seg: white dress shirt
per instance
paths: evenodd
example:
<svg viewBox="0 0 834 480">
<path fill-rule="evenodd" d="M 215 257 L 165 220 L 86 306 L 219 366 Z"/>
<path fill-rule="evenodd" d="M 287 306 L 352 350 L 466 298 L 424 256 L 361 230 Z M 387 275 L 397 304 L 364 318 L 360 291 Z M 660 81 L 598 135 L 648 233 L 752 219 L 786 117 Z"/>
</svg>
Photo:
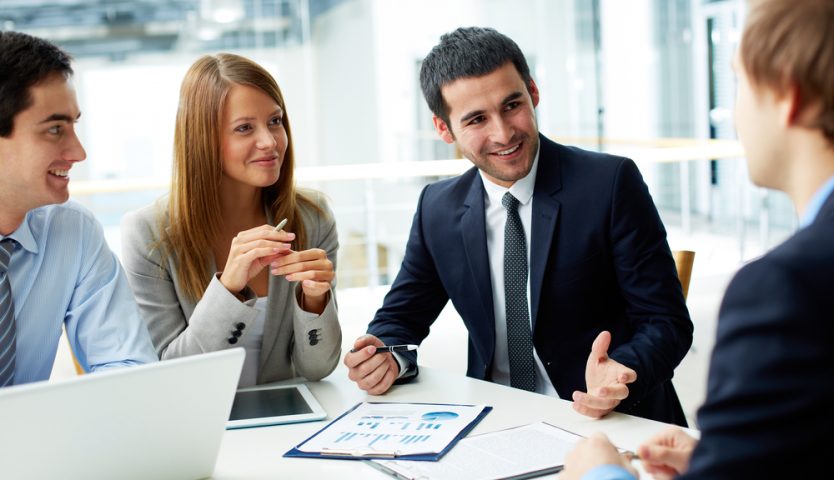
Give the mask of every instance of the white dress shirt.
<svg viewBox="0 0 834 480">
<path fill-rule="evenodd" d="M 530 173 L 525 177 L 517 181 L 508 189 L 491 182 L 479 170 L 485 189 L 485 214 L 486 236 L 490 268 L 495 327 L 495 350 L 491 374 L 493 382 L 510 386 L 510 368 L 507 342 L 506 305 L 504 285 L 504 233 L 507 216 L 506 210 L 502 203 L 503 196 L 508 190 L 519 202 L 518 213 L 525 233 L 528 268 L 527 295 L 528 315 L 532 323 L 532 316 L 530 312 L 530 278 L 529 273 L 531 242 L 532 212 L 533 196 L 539 155 L 537 151 Z M 537 353 L 533 351 L 536 364 L 536 392 L 544 394 L 559 397 L 550 380 Z"/>
</svg>

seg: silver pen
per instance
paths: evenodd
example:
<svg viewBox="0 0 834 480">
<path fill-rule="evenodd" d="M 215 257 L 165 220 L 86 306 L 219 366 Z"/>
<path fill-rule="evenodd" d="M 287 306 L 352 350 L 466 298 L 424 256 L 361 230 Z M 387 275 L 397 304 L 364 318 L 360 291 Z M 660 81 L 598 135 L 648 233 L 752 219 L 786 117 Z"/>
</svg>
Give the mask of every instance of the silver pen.
<svg viewBox="0 0 834 480">
<path fill-rule="evenodd" d="M 287 224 L 288 220 L 289 219 L 285 218 L 282 220 L 274 227 L 273 232 L 276 232 L 281 229 Z"/>
</svg>

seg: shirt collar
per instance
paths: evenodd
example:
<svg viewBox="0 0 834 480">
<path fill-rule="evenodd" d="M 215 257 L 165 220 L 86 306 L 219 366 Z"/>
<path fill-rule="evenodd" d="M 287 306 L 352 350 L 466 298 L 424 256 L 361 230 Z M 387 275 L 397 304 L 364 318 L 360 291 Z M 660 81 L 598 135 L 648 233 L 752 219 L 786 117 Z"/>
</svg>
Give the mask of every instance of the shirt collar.
<svg viewBox="0 0 834 480">
<path fill-rule="evenodd" d="M 509 189 L 498 185 L 487 179 L 483 171 L 478 170 L 485 188 L 486 193 L 491 202 L 497 202 L 500 206 L 503 195 L 508 191 L 518 200 L 521 205 L 525 205 L 532 200 L 534 190 L 541 142 L 539 145 L 539 150 L 537 150 L 530 172 L 524 177 L 516 181 Z"/>
<path fill-rule="evenodd" d="M 809 202 L 805 212 L 800 220 L 800 227 L 803 228 L 812 224 L 824 204 L 834 189 L 834 176 L 832 176 L 819 188 Z"/>
<path fill-rule="evenodd" d="M 37 243 L 32 232 L 29 224 L 31 215 L 34 213 L 31 209 L 26 215 L 23 221 L 17 230 L 16 230 L 9 235 L 2 238 L 11 238 L 21 245 L 21 247 L 30 252 L 36 254 L 38 253 L 38 248 Z"/>
</svg>

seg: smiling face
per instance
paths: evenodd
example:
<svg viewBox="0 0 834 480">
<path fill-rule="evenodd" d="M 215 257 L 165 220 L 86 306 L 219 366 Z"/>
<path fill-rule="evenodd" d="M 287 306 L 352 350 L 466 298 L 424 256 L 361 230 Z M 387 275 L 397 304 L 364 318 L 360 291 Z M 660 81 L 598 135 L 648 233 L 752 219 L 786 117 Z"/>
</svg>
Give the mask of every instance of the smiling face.
<svg viewBox="0 0 834 480">
<path fill-rule="evenodd" d="M 268 95 L 259 89 L 248 85 L 233 84 L 227 95 L 222 113 L 220 139 L 223 170 L 223 180 L 260 188 L 270 186 L 278 180 L 281 167 L 288 143 L 288 138 L 282 122 L 283 112 L 278 104 Z"/>
<path fill-rule="evenodd" d="M 434 125 L 442 139 L 448 143 L 456 142 L 462 153 L 494 183 L 507 188 L 530 172 L 538 147 L 538 130 L 534 110 L 540 98 L 535 83 L 531 80 L 529 91 L 513 63 L 509 62 L 489 74 L 478 77 L 460 78 L 440 89 L 448 111 L 449 124 L 434 116 Z"/>
<path fill-rule="evenodd" d="M 15 115 L 12 135 L 0 138 L 0 170 L 3 174 L 0 178 L 0 191 L 4 204 L 4 210 L 22 218 L 27 211 L 44 205 L 62 203 L 68 199 L 69 172 L 75 163 L 86 159 L 86 154 L 76 134 L 75 125 L 80 115 L 74 87 L 62 74 L 53 74 L 29 89 L 32 105 Z"/>
</svg>

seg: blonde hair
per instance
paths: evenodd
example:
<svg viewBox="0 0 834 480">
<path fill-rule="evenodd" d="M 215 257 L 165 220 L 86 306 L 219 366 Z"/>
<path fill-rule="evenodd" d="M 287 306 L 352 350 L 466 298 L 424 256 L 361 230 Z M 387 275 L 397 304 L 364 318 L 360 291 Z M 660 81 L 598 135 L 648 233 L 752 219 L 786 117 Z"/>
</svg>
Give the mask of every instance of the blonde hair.
<svg viewBox="0 0 834 480">
<path fill-rule="evenodd" d="M 834 3 L 830 0 L 751 0 L 740 50 L 740 60 L 753 85 L 762 85 L 780 92 L 794 84 L 799 90 L 803 107 L 819 101 L 820 113 L 812 127 L 820 129 L 830 144 L 834 146 L 834 82 L 831 77 L 834 67 Z"/>
<path fill-rule="evenodd" d="M 209 268 L 213 246 L 221 232 L 222 220 L 218 215 L 220 208 L 220 186 L 222 175 L 220 132 L 222 109 L 229 91 L 234 84 L 251 86 L 259 89 L 271 97 L 284 112 L 283 123 L 288 142 L 277 183 L 263 189 L 264 202 L 269 205 L 273 219 L 289 219 L 285 229 L 297 235 L 292 247 L 299 250 L 307 245 L 307 238 L 299 206 L 305 205 L 322 214 L 321 208 L 309 198 L 296 190 L 294 179 L 294 158 L 290 121 L 280 88 L 272 76 L 258 64 L 242 56 L 226 53 L 202 56 L 188 70 L 182 83 L 175 127 L 173 169 L 170 191 L 167 222 L 160 216 L 162 236 L 161 243 L 167 254 L 176 263 L 180 283 L 187 295 L 196 300 L 202 296 L 213 274 Z"/>
</svg>

